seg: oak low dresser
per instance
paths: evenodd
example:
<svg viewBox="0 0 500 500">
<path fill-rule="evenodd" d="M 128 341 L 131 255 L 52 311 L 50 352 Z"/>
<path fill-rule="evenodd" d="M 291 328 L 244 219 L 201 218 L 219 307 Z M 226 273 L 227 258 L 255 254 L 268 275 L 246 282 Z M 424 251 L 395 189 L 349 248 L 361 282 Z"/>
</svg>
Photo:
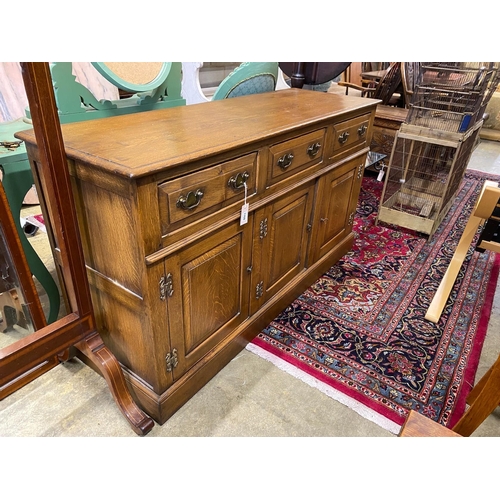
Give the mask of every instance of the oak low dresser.
<svg viewBox="0 0 500 500">
<path fill-rule="evenodd" d="M 218 101 L 63 125 L 62 130 L 72 182 L 97 325 L 104 342 L 120 362 L 135 401 L 161 425 L 220 370 L 280 312 L 350 249 L 353 241 L 352 227 L 378 100 L 295 89 L 285 90 Z M 33 131 L 22 131 L 18 137 L 25 141 L 32 168 L 37 172 L 39 158 Z M 249 213 L 241 215 L 246 202 Z"/>
</svg>

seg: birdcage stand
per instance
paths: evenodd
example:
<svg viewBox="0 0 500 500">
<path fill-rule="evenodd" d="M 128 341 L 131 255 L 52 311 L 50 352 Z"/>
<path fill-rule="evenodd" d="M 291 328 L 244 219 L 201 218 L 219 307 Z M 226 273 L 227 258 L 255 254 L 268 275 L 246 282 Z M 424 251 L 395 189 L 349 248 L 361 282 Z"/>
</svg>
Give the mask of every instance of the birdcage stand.
<svg viewBox="0 0 500 500">
<path fill-rule="evenodd" d="M 418 231 L 431 237 L 450 208 L 460 184 L 472 152 L 482 120 L 466 133 L 447 132 L 403 123 L 396 135 L 386 175 L 377 222 L 385 222 Z"/>
</svg>

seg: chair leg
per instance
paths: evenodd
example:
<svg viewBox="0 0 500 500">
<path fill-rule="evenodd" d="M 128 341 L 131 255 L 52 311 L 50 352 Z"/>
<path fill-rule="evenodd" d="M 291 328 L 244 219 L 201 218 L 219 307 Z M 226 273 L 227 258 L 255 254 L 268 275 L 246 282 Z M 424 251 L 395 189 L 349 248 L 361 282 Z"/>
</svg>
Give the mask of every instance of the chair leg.
<svg viewBox="0 0 500 500">
<path fill-rule="evenodd" d="M 495 409 L 500 403 L 500 356 L 495 363 L 485 375 L 481 379 L 471 392 L 468 399 L 470 407 L 453 428 L 453 431 L 463 436 L 470 436 L 479 426 Z"/>
</svg>

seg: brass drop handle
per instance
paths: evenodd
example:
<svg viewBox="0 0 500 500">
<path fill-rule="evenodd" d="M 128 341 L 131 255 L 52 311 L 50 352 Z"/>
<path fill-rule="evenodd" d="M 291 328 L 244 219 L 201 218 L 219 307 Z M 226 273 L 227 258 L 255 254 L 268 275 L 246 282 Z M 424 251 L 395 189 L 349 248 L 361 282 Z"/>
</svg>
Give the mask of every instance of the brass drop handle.
<svg viewBox="0 0 500 500">
<path fill-rule="evenodd" d="M 228 186 L 234 189 L 234 190 L 238 190 L 244 187 L 245 182 L 249 179 L 250 175 L 247 171 L 246 171 L 242 173 L 238 173 L 237 175 L 231 177 L 228 181 Z"/>
<path fill-rule="evenodd" d="M 279 158 L 277 162 L 277 164 L 281 169 L 285 170 L 291 165 L 294 158 L 294 157 L 293 153 L 287 153 Z"/>
<path fill-rule="evenodd" d="M 348 140 L 349 136 L 349 132 L 346 131 L 339 135 L 338 140 L 341 143 L 339 144 L 343 144 Z"/>
<path fill-rule="evenodd" d="M 317 155 L 321 147 L 321 144 L 318 142 L 315 143 L 308 146 L 307 153 L 310 157 L 313 157 Z"/>
<path fill-rule="evenodd" d="M 200 188 L 195 191 L 197 192 L 189 191 L 187 195 L 181 195 L 176 202 L 176 206 L 184 210 L 191 210 L 195 208 L 199 205 L 204 194 Z"/>
<path fill-rule="evenodd" d="M 359 127 L 357 131 L 359 136 L 363 136 L 366 132 L 367 131 L 367 127 L 364 123 L 363 125 Z"/>
</svg>

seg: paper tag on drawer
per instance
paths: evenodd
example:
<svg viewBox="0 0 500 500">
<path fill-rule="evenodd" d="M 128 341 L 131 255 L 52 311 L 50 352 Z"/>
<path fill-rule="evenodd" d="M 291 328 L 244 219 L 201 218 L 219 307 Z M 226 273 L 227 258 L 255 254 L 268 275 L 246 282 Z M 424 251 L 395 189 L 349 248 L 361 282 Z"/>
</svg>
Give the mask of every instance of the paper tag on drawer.
<svg viewBox="0 0 500 500">
<path fill-rule="evenodd" d="M 243 225 L 247 223 L 248 221 L 248 215 L 249 207 L 249 203 L 245 203 L 242 207 L 241 210 L 240 221 L 240 225 Z"/>
<path fill-rule="evenodd" d="M 244 183 L 244 203 L 241 209 L 240 221 L 240 225 L 244 225 L 248 222 L 248 218 L 249 204 L 247 201 L 247 192 L 248 188 L 247 187 L 246 180 Z"/>
</svg>

